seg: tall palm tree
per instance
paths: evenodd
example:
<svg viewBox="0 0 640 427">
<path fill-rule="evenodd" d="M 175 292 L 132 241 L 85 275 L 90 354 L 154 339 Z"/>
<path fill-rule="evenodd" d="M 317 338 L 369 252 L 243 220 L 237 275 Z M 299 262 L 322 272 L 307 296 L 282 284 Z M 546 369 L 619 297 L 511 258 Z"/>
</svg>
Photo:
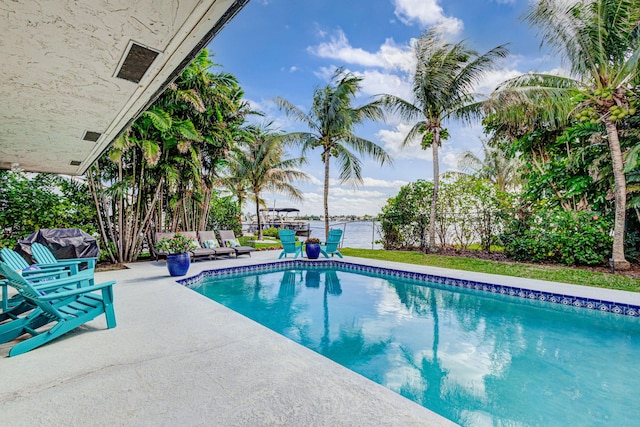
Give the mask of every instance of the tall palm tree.
<svg viewBox="0 0 640 427">
<path fill-rule="evenodd" d="M 382 164 L 386 162 L 390 163 L 391 159 L 384 149 L 372 141 L 356 136 L 353 132 L 354 126 L 361 123 L 366 119 L 373 120 L 382 119 L 382 111 L 377 104 L 371 103 L 355 108 L 350 105 L 360 87 L 361 78 L 337 68 L 328 86 L 315 89 L 311 110 L 307 114 L 283 98 L 276 98 L 277 105 L 290 116 L 306 125 L 311 132 L 299 132 L 289 134 L 288 139 L 301 145 L 303 157 L 309 149 L 321 148 L 324 167 L 324 199 L 325 239 L 329 230 L 329 212 L 328 205 L 330 166 L 331 156 L 336 158 L 340 172 L 340 181 L 345 182 L 352 179 L 355 184 L 362 183 L 360 156 L 367 155 Z"/>
<path fill-rule="evenodd" d="M 486 141 L 482 141 L 482 158 L 469 150 L 462 154 L 459 161 L 462 171 L 466 173 L 470 171 L 482 179 L 486 179 L 497 187 L 500 191 L 505 192 L 510 189 L 512 190 L 520 185 L 520 168 L 522 163 L 518 157 L 510 156 L 503 150 L 499 147 L 489 146 Z"/>
<path fill-rule="evenodd" d="M 568 120 L 567 109 L 573 109 L 571 115 L 580 120 L 586 120 L 603 123 L 606 132 L 613 169 L 613 184 L 615 196 L 615 215 L 612 257 L 615 268 L 626 269 L 630 266 L 624 255 L 624 233 L 626 209 L 626 178 L 624 170 L 624 160 L 619 137 L 618 123 L 637 112 L 629 102 L 638 97 L 637 88 L 634 84 L 639 79 L 640 41 L 640 7 L 636 0 L 584 0 L 580 1 L 538 0 L 527 15 L 529 22 L 540 29 L 544 42 L 550 46 L 569 64 L 572 77 L 538 74 L 526 74 L 507 81 L 498 88 L 487 108 L 499 115 L 514 105 L 530 105 L 543 99 L 546 110 L 563 120 Z"/>
<path fill-rule="evenodd" d="M 478 106 L 473 95 L 474 88 L 485 74 L 494 66 L 497 59 L 506 56 L 508 50 L 503 46 L 499 46 L 481 55 L 467 47 L 462 41 L 455 44 L 446 42 L 438 31 L 432 30 L 423 34 L 416 43 L 415 52 L 417 63 L 413 79 L 413 101 L 409 101 L 393 95 L 381 95 L 379 101 L 389 111 L 398 115 L 401 119 L 415 123 L 403 141 L 404 147 L 419 138 L 422 149 L 432 148 L 433 166 L 433 189 L 429 228 L 429 251 L 435 251 L 436 210 L 438 194 L 439 176 L 439 165 L 438 150 L 444 140 L 448 139 L 448 130 L 443 126 L 443 122 L 451 118 L 470 119 L 476 115 Z"/>
<path fill-rule="evenodd" d="M 272 191 L 286 194 L 294 199 L 302 200 L 303 195 L 292 183 L 292 181 L 308 179 L 307 174 L 297 169 L 305 162 L 305 158 L 283 158 L 285 154 L 282 141 L 283 134 L 276 133 L 270 129 L 270 124 L 264 125 L 250 125 L 245 128 L 246 139 L 240 142 L 238 147 L 231 153 L 229 165 L 232 171 L 231 175 L 236 178 L 243 177 L 248 186 L 247 190 L 252 196 L 256 204 L 256 213 L 258 225 L 258 240 L 262 240 L 262 230 L 260 212 L 260 205 L 265 205 L 261 195 L 264 191 Z M 234 179 L 235 182 L 240 182 L 240 179 Z"/>
</svg>

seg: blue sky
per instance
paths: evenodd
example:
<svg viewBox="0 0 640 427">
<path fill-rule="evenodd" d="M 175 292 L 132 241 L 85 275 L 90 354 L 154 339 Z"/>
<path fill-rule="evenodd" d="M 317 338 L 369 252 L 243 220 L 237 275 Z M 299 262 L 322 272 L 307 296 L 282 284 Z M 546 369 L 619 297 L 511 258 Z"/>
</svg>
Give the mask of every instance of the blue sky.
<svg viewBox="0 0 640 427">
<path fill-rule="evenodd" d="M 470 47 L 482 53 L 500 44 L 508 44 L 510 55 L 477 87 L 477 92 L 487 94 L 501 81 L 525 72 L 561 72 L 561 63 L 540 46 L 540 39 L 524 18 L 530 0 L 252 0 L 209 45 L 215 61 L 223 66 L 218 69 L 235 74 L 245 92 L 245 99 L 266 116 L 255 121 L 274 121 L 274 128 L 289 132 L 306 129 L 288 118 L 274 106 L 273 98 L 280 96 L 300 107 L 305 112 L 309 110 L 314 88 L 325 86 L 336 67 L 342 67 L 363 78 L 361 92 L 353 105 L 362 105 L 381 93 L 390 93 L 411 100 L 410 83 L 414 65 L 412 42 L 430 27 L 439 26 L 451 41 L 465 40 Z M 432 163 L 430 151 L 422 151 L 416 143 L 401 149 L 401 142 L 412 125 L 392 118 L 385 123 L 366 124 L 355 129 L 356 134 L 382 145 L 394 159 L 393 164 L 381 166 L 370 160 L 363 160 L 364 183 L 357 188 L 339 182 L 337 168 L 332 164 L 329 206 L 330 214 L 376 215 L 389 197 L 394 197 L 401 186 L 419 179 L 432 180 Z M 296 184 L 305 194 L 304 202 L 293 202 L 284 195 L 263 194 L 270 207 L 298 207 L 303 214 L 321 214 L 323 171 L 319 152 L 312 152 L 305 170 L 311 177 L 311 181 Z M 470 126 L 452 122 L 447 124 L 451 136 L 440 151 L 441 172 L 456 170 L 458 156 L 467 149 L 480 154 L 481 125 Z M 243 207 L 243 212 L 253 212 L 251 205 Z"/>
</svg>

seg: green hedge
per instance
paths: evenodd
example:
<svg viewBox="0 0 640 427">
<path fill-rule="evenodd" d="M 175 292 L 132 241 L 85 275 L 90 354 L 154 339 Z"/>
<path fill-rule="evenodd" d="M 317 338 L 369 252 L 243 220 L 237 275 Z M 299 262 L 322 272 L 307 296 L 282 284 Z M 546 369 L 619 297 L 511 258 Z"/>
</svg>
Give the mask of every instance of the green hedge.
<svg viewBox="0 0 640 427">
<path fill-rule="evenodd" d="M 525 218 L 514 221 L 501 237 L 506 255 L 518 260 L 525 261 L 557 263 L 568 265 L 607 265 L 611 255 L 612 239 L 610 232 L 613 227 L 613 220 L 609 217 L 604 217 L 595 212 L 553 211 L 540 211 Z"/>
</svg>

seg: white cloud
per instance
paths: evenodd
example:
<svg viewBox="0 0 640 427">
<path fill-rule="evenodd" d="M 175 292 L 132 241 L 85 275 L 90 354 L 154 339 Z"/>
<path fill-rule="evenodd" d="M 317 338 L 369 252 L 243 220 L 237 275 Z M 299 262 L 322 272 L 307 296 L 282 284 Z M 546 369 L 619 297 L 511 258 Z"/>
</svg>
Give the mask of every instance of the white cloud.
<svg viewBox="0 0 640 427">
<path fill-rule="evenodd" d="M 394 74 L 386 73 L 375 70 L 369 70 L 362 72 L 354 72 L 355 75 L 363 78 L 361 83 L 362 87 L 362 93 L 368 95 L 389 94 L 394 95 L 406 100 L 411 100 L 413 95 L 412 94 L 411 84 L 408 75 L 402 76 Z"/>
<path fill-rule="evenodd" d="M 298 67 L 296 66 L 291 66 L 289 70 L 292 73 L 298 71 Z"/>
<path fill-rule="evenodd" d="M 407 181 L 397 180 L 390 181 L 369 177 L 363 177 L 363 187 L 386 188 L 399 188 L 409 183 Z"/>
<path fill-rule="evenodd" d="M 439 155 L 440 159 L 440 172 L 443 173 L 452 170 L 459 170 L 458 166 L 461 153 L 455 150 L 446 149 L 444 146 L 441 154 Z"/>
<path fill-rule="evenodd" d="M 318 78 L 324 81 L 329 81 L 332 77 L 337 67 L 337 66 L 332 64 L 332 65 L 320 67 L 319 70 L 314 72 L 314 75 Z"/>
<path fill-rule="evenodd" d="M 442 8 L 439 3 L 439 0 L 393 0 L 395 7 L 394 12 L 398 19 L 406 25 L 410 25 L 417 23 L 423 27 L 437 26 L 444 32 L 450 34 L 459 34 L 463 28 L 463 23 L 459 18 L 445 16 Z"/>
<path fill-rule="evenodd" d="M 380 67 L 389 70 L 396 69 L 409 72 L 415 68 L 415 58 L 412 49 L 410 45 L 397 45 L 392 38 L 388 38 L 380 47 L 378 51 L 374 53 L 362 49 L 351 46 L 343 30 L 338 29 L 331 36 L 329 42 L 322 43 L 316 46 L 311 46 L 306 49 L 317 57 L 339 60 L 344 63 L 353 64 L 369 67 Z"/>
<path fill-rule="evenodd" d="M 431 150 L 422 150 L 418 141 L 412 142 L 403 147 L 402 144 L 406 136 L 414 125 L 404 123 L 399 123 L 392 129 L 383 129 L 377 132 L 376 136 L 382 143 L 384 149 L 395 159 L 418 159 L 431 160 Z"/>
<path fill-rule="evenodd" d="M 561 67 L 558 67 L 553 69 L 545 71 L 542 71 L 543 74 L 548 74 L 555 75 L 563 77 L 571 77 L 571 75 L 570 71 L 565 69 Z"/>
<path fill-rule="evenodd" d="M 323 185 L 323 181 L 317 178 L 316 176 L 309 174 L 309 180 L 306 182 L 312 183 L 310 184 L 321 186 Z"/>
<path fill-rule="evenodd" d="M 484 77 L 475 88 L 474 91 L 475 93 L 484 95 L 488 96 L 498 85 L 508 79 L 514 78 L 522 74 L 522 72 L 513 69 L 509 69 L 503 68 L 504 69 L 492 70 L 487 72 Z"/>
</svg>

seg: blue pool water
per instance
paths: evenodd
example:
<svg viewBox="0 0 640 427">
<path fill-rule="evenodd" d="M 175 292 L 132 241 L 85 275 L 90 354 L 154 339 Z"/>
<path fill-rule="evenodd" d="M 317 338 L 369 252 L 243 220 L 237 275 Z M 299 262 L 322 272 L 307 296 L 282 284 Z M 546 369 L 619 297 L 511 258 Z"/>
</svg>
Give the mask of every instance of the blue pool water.
<svg viewBox="0 0 640 427">
<path fill-rule="evenodd" d="M 637 394 L 640 389 L 640 319 L 465 289 L 459 289 L 407 279 L 333 268 L 311 268 L 206 278 L 192 289 L 226 306 L 461 425 L 468 426 L 502 425 L 509 426 L 640 426 L 640 410 Z"/>
</svg>

